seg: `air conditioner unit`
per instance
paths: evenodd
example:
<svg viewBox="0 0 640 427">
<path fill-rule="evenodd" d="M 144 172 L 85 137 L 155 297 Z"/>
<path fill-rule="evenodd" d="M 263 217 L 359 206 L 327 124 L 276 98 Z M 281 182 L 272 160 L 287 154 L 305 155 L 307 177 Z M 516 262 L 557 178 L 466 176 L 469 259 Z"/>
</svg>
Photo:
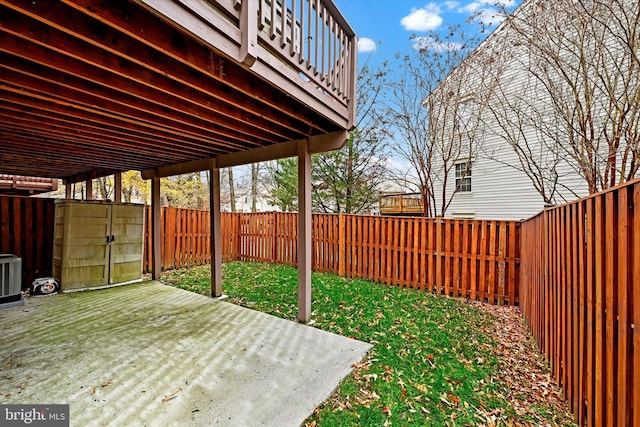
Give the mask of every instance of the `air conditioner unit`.
<svg viewBox="0 0 640 427">
<path fill-rule="evenodd" d="M 22 277 L 21 258 L 15 255 L 9 254 L 0 254 L 0 303 L 6 303 L 21 300 L 22 295 L 21 292 Z"/>
</svg>

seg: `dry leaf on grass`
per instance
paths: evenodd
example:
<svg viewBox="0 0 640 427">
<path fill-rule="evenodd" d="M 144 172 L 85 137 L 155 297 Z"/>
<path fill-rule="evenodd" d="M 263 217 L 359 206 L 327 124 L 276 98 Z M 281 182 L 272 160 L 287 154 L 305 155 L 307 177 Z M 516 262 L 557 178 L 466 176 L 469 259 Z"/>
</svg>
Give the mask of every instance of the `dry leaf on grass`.
<svg viewBox="0 0 640 427">
<path fill-rule="evenodd" d="M 539 350 L 535 340 L 528 331 L 518 307 L 502 306 L 496 306 L 475 301 L 468 303 L 494 315 L 494 327 L 484 331 L 491 335 L 497 344 L 494 352 L 500 363 L 499 375 L 494 379 L 507 387 L 507 391 L 504 397 L 514 409 L 519 416 L 541 422 L 536 412 L 541 407 L 548 407 L 554 411 L 557 424 L 570 425 L 574 421 L 566 403 L 562 399 L 562 392 L 555 385 L 548 370 L 548 366 Z M 496 416 L 491 413 L 485 413 L 488 421 Z"/>
</svg>

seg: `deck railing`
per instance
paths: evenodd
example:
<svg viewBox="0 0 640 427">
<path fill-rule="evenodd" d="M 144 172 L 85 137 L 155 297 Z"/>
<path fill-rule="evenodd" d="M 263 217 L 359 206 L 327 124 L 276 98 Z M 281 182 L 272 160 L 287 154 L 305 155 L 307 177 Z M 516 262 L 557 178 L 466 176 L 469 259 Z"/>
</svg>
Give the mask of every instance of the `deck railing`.
<svg viewBox="0 0 640 427">
<path fill-rule="evenodd" d="M 422 195 L 419 193 L 407 193 L 405 194 L 391 194 L 382 196 L 379 203 L 380 215 L 424 215 L 424 205 Z"/>
<path fill-rule="evenodd" d="M 346 105 L 353 87 L 353 79 L 352 67 L 355 56 L 354 44 L 355 40 L 354 33 L 331 1 L 319 0 L 261 0 L 257 1 L 243 0 L 252 3 L 257 3 L 258 25 L 260 40 L 285 58 L 289 58 L 292 64 L 307 79 L 314 82 L 318 87 L 334 96 Z"/>
<path fill-rule="evenodd" d="M 238 60 L 251 67 L 256 63 L 262 66 L 253 68 L 266 79 L 276 75 L 284 77 L 289 83 L 302 87 L 319 102 L 331 104 L 331 108 L 343 110 L 350 116 L 348 127 L 352 126 L 355 113 L 355 101 L 357 74 L 357 36 L 331 0 L 206 0 L 210 6 L 231 20 L 232 28 L 218 18 L 197 8 L 190 2 L 184 2 L 185 6 L 214 26 L 233 37 L 240 37 L 240 46 Z"/>
</svg>

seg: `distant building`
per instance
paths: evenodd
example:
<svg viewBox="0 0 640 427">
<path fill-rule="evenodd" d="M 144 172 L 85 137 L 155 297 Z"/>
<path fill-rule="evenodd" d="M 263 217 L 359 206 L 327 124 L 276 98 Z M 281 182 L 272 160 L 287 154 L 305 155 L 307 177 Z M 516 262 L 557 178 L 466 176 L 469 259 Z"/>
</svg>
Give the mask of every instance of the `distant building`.
<svg viewBox="0 0 640 427">
<path fill-rule="evenodd" d="M 459 133 L 461 146 L 473 147 L 454 157 L 446 184 L 447 194 L 452 195 L 445 216 L 456 218 L 485 218 L 518 220 L 532 216 L 544 208 L 546 202 L 534 185 L 555 188 L 551 203 L 558 204 L 588 195 L 588 185 L 571 158 L 544 145 L 553 138 L 535 126 L 534 120 L 546 120 L 545 115 L 540 113 L 547 108 L 551 111 L 549 93 L 540 80 L 533 77 L 528 46 L 517 41 L 507 19 L 460 65 L 451 72 L 435 91 L 424 101 L 425 107 L 438 110 L 438 103 L 455 104 L 455 108 L 449 108 L 447 117 L 441 116 L 439 122 Z M 555 2 L 542 2 L 535 0 L 525 0 L 513 15 L 535 13 L 537 19 L 544 23 L 545 14 L 554 13 Z M 522 112 L 532 108 L 538 116 L 525 117 L 509 116 L 509 108 L 520 103 Z M 517 144 L 527 150 L 537 164 L 527 166 L 516 153 Z M 524 170 L 530 167 L 538 169 L 543 182 L 536 182 Z M 605 148 L 598 156 L 604 165 L 610 157 Z M 626 158 L 617 152 L 619 167 L 623 169 Z M 436 212 L 440 211 L 441 200 L 436 200 Z M 558 122 L 558 132 L 563 133 L 562 123 Z M 601 109 L 609 108 L 603 100 Z"/>
<path fill-rule="evenodd" d="M 58 190 L 58 179 L 27 176 L 0 174 L 0 194 L 13 195 L 30 196 Z"/>
</svg>

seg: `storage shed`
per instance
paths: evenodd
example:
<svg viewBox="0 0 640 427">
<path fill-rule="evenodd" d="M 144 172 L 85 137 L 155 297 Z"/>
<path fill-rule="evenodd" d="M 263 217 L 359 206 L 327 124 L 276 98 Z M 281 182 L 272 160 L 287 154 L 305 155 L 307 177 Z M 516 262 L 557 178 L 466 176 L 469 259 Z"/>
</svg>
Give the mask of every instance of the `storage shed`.
<svg viewBox="0 0 640 427">
<path fill-rule="evenodd" d="M 144 239 L 144 205 L 91 201 L 63 200 L 56 203 L 55 216 L 53 266 L 53 276 L 59 283 L 63 292 L 103 287 L 142 280 L 143 247 Z"/>
</svg>

